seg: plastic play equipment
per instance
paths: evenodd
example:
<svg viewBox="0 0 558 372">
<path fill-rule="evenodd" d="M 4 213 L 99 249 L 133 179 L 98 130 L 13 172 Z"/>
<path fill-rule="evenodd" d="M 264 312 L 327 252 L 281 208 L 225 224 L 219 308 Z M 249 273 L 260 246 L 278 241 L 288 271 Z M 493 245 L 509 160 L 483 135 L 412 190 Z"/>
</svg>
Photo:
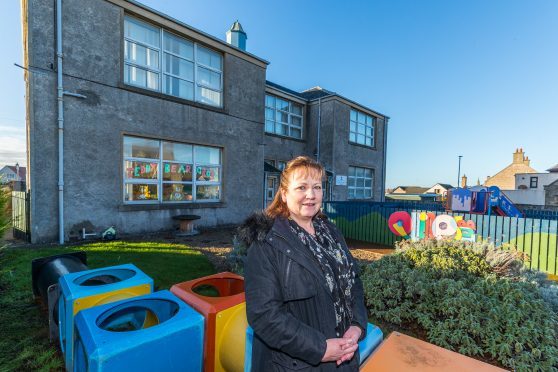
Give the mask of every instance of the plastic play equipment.
<svg viewBox="0 0 558 372">
<path fill-rule="evenodd" d="M 515 217 L 523 217 L 523 214 L 513 203 L 497 186 L 483 187 L 478 186 L 470 188 L 455 188 L 448 191 L 448 209 L 454 211 L 479 214 L 494 214 L 502 216 Z"/>
<path fill-rule="evenodd" d="M 244 370 L 245 337 L 247 324 L 245 308 L 244 277 L 228 272 L 224 272 L 176 284 L 171 287 L 171 292 L 202 314 L 205 319 L 204 362 L 204 372 L 222 371 L 239 372 Z M 213 291 L 213 296 L 200 294 Z"/>
<path fill-rule="evenodd" d="M 87 309 L 77 314 L 75 321 L 76 328 L 75 345 L 74 371 L 166 371 L 177 370 L 202 372 L 204 325 L 203 316 L 168 291 L 160 291 L 153 293 Z"/>
<path fill-rule="evenodd" d="M 403 211 L 399 211 L 391 214 L 388 220 L 388 227 L 395 235 L 403 237 L 408 240 L 412 227 L 411 221 L 411 217 L 408 212 Z"/>
<path fill-rule="evenodd" d="M 41 298 L 43 303 L 47 306 L 48 310 L 49 326 L 49 341 L 53 342 L 58 339 L 58 301 L 60 296 L 60 292 L 58 282 L 60 277 L 69 273 L 84 271 L 88 269 L 86 262 L 86 253 L 82 251 L 39 258 L 32 260 L 32 283 L 33 293 L 36 298 Z"/>
<path fill-rule="evenodd" d="M 121 265 L 72 273 L 65 275 L 59 278 L 60 295 L 58 309 L 60 347 L 63 353 L 67 370 L 73 370 L 74 350 L 74 322 L 76 314 L 82 310 L 128 298 L 151 293 L 153 289 L 153 280 L 135 266 L 131 264 Z"/>
</svg>

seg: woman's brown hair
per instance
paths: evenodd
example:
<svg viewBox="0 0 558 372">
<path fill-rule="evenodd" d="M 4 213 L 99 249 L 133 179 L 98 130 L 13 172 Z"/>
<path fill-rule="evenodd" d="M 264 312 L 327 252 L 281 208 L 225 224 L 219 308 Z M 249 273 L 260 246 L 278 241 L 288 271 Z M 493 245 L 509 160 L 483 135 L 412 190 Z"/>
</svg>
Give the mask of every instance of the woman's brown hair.
<svg viewBox="0 0 558 372">
<path fill-rule="evenodd" d="M 265 214 L 271 218 L 282 217 L 288 218 L 289 214 L 289 211 L 286 203 L 282 199 L 281 192 L 287 190 L 293 174 L 297 170 L 302 169 L 306 172 L 316 172 L 323 181 L 325 171 L 322 165 L 313 159 L 307 156 L 298 156 L 288 162 L 281 174 L 280 179 L 280 184 L 272 202 L 265 210 Z M 322 214 L 318 211 L 318 215 Z"/>
</svg>

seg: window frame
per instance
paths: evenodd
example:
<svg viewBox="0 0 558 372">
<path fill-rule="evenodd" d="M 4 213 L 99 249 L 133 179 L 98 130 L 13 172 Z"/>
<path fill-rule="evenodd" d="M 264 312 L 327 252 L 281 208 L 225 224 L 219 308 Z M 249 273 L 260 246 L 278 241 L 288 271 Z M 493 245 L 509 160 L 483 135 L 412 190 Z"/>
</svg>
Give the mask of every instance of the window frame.
<svg viewBox="0 0 558 372">
<path fill-rule="evenodd" d="M 366 147 L 371 148 L 375 148 L 376 128 L 377 118 L 362 111 L 351 107 L 349 111 L 349 143 Z M 358 129 L 359 125 L 364 125 L 364 134 L 359 133 Z M 364 143 L 358 142 L 359 136 L 364 136 Z M 364 123 L 358 121 L 360 115 L 364 116 Z M 367 128 L 371 128 L 371 135 L 367 135 Z M 355 121 L 352 120 L 352 112 L 354 112 L 356 117 Z M 366 118 L 370 118 L 370 125 L 367 124 Z M 354 131 L 350 128 L 354 122 L 355 129 Z M 370 145 L 366 144 L 368 138 L 370 138 Z M 351 135 L 354 135 L 355 140 L 354 141 L 351 139 Z"/>
<path fill-rule="evenodd" d="M 370 200 L 374 198 L 374 186 L 375 170 L 372 168 L 368 168 L 360 166 L 355 166 L 349 165 L 347 175 L 347 200 Z M 370 189 L 370 197 L 364 197 L 360 198 L 354 197 L 356 196 L 351 197 L 351 190 L 353 190 L 353 195 L 355 195 L 357 190 L 367 190 Z M 371 177 L 361 176 L 351 175 L 351 168 L 355 169 L 354 170 L 354 174 L 356 174 L 358 169 L 363 170 L 365 175 L 367 170 L 370 171 Z M 363 179 L 364 186 L 357 186 L 357 180 Z M 366 181 L 370 179 L 370 188 L 366 187 Z M 354 179 L 354 186 L 351 186 L 351 179 Z"/>
<path fill-rule="evenodd" d="M 124 150 L 122 150 L 122 200 L 124 205 L 157 205 L 207 203 L 217 203 L 222 202 L 223 192 L 223 150 L 221 147 L 174 141 L 125 134 L 122 137 L 122 144 L 124 145 L 125 138 L 138 138 L 148 140 L 157 141 L 159 150 L 159 158 L 145 158 L 130 156 L 124 156 Z M 163 147 L 165 142 L 169 143 L 189 145 L 192 146 L 192 181 L 169 181 L 163 179 L 164 163 L 184 164 L 188 163 L 184 161 L 174 160 L 165 160 L 163 154 Z M 136 161 L 158 163 L 157 179 L 135 179 L 127 177 L 126 161 Z M 126 189 L 128 184 L 142 184 L 157 185 L 157 192 L 158 196 L 156 200 L 126 200 Z M 163 200 L 163 184 L 183 184 L 192 186 L 192 199 L 180 201 L 172 200 Z M 195 152 L 196 147 L 203 147 L 215 149 L 219 151 L 219 164 L 211 164 L 204 162 L 197 163 Z M 197 167 L 207 167 L 218 168 L 218 177 L 219 181 L 200 181 L 196 180 Z M 197 186 L 219 186 L 219 197 L 216 199 L 197 199 Z"/>
<path fill-rule="evenodd" d="M 538 188 L 538 176 L 531 176 L 530 179 L 530 188 Z"/>
<path fill-rule="evenodd" d="M 264 111 L 264 133 L 299 140 L 303 140 L 305 134 L 304 125 L 305 105 L 280 96 L 265 92 Z M 285 101 L 288 103 L 287 111 L 277 108 L 277 99 Z M 288 134 L 283 134 L 277 131 L 277 126 L 286 126 L 287 128 Z M 279 121 L 277 119 L 278 113 L 287 115 L 287 122 Z M 292 112 L 293 105 L 298 105 L 301 109 L 300 115 Z M 291 135 L 291 129 L 300 130 L 300 137 Z M 268 97 L 273 97 L 274 101 L 273 107 L 267 105 Z M 273 131 L 271 132 L 267 130 L 267 122 L 273 122 Z M 294 117 L 300 119 L 300 126 L 294 125 L 292 119 Z M 267 114 L 268 109 L 273 111 L 273 119 L 268 119 Z"/>
<path fill-rule="evenodd" d="M 224 54 L 218 51 L 196 41 L 189 39 L 169 30 L 128 14 L 124 14 L 124 29 L 128 19 L 157 29 L 159 34 L 159 47 L 155 47 L 140 40 L 136 40 L 127 36 L 123 33 L 122 43 L 124 50 L 122 57 L 122 80 L 124 85 L 159 93 L 168 96 L 217 108 L 224 108 Z M 158 70 L 132 62 L 126 59 L 126 42 L 137 44 L 143 47 L 154 50 L 158 52 Z M 183 78 L 165 70 L 164 61 L 165 54 L 193 63 L 193 81 Z M 158 75 L 158 88 L 154 89 L 127 81 L 126 66 L 130 66 L 144 70 Z M 193 88 L 192 99 L 186 98 L 165 92 L 164 86 L 164 80 L 166 76 L 192 83 Z M 171 51 L 166 51 L 164 45 L 166 33 L 193 45 L 192 61 Z M 198 81 L 198 68 L 202 68 L 220 74 L 219 85 L 219 90 Z M 197 61 L 199 48 L 203 48 L 219 55 L 220 59 L 220 70 Z M 202 99 L 203 96 L 198 94 L 198 87 L 207 89 L 213 92 L 219 93 L 219 105 L 216 105 Z"/>
</svg>

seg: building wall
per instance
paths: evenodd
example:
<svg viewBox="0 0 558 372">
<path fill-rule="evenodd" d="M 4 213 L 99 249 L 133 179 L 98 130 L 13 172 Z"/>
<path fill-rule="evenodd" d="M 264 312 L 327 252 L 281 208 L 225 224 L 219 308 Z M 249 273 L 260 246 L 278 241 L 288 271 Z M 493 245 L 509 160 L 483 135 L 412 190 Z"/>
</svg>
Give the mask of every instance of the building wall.
<svg viewBox="0 0 558 372">
<path fill-rule="evenodd" d="M 349 166 L 363 167 L 372 169 L 374 173 L 373 184 L 373 201 L 380 201 L 384 193 L 384 189 L 385 183 L 383 179 L 384 153 L 384 131 L 385 124 L 383 118 L 376 118 L 375 137 L 375 147 L 371 148 L 349 143 L 349 126 L 351 106 L 337 100 L 332 100 L 333 111 L 332 115 L 333 119 L 333 128 L 324 132 L 324 141 L 326 145 L 324 147 L 328 148 L 327 144 L 333 144 L 331 147 L 331 156 L 332 170 L 335 175 L 348 175 Z M 348 191 L 346 186 L 339 186 L 335 185 L 333 189 L 334 200 L 346 200 Z"/>
<path fill-rule="evenodd" d="M 514 204 L 531 205 L 545 205 L 545 194 L 544 190 L 531 189 L 529 190 L 508 190 L 504 191 L 505 193 L 510 199 Z"/>
<path fill-rule="evenodd" d="M 185 213 L 202 215 L 198 224 L 211 226 L 238 223 L 252 211 L 261 207 L 263 170 L 263 151 L 257 144 L 263 141 L 265 69 L 233 55 L 224 54 L 224 109 L 219 109 L 172 99 L 125 86 L 122 82 L 122 55 L 123 9 L 102 0 L 72 0 L 63 3 L 64 90 L 85 95 L 86 99 L 66 97 L 64 112 L 64 182 L 65 231 L 67 235 L 77 223 L 88 221 L 98 230 L 114 225 L 121 234 L 170 229 L 173 224 L 170 216 Z M 33 114 L 28 117 L 30 173 L 32 238 L 34 242 L 54 240 L 58 233 L 58 149 L 55 60 L 54 13 L 52 0 L 28 0 L 28 64 L 45 70 L 41 73 L 31 73 L 29 79 L 28 111 Z M 190 205 L 123 205 L 123 169 L 122 140 L 124 133 L 169 140 L 222 147 L 222 203 Z"/>
<path fill-rule="evenodd" d="M 544 186 L 548 185 L 558 179 L 558 173 L 524 173 L 520 174 L 515 174 L 515 189 L 520 189 L 521 185 L 529 189 L 535 189 L 544 192 Z M 531 188 L 530 183 L 531 177 L 537 177 L 538 179 L 537 188 Z"/>
<path fill-rule="evenodd" d="M 545 206 L 550 207 L 558 207 L 558 180 L 546 186 L 545 187 Z"/>
</svg>

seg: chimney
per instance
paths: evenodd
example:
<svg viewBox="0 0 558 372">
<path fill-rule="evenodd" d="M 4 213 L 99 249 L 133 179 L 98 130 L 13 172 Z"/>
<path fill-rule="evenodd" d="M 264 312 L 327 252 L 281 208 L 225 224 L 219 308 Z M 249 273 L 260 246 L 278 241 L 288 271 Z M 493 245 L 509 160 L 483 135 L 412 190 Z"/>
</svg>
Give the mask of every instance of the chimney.
<svg viewBox="0 0 558 372">
<path fill-rule="evenodd" d="M 463 188 L 467 188 L 467 178 L 465 174 L 464 174 L 461 179 L 461 187 Z"/>
<path fill-rule="evenodd" d="M 480 178 L 478 178 L 477 181 L 477 186 L 480 186 L 481 185 L 480 180 Z"/>
<path fill-rule="evenodd" d="M 229 31 L 227 31 L 226 36 L 227 43 L 228 43 L 242 50 L 246 51 L 246 44 L 247 36 L 238 20 L 234 22 Z"/>
<path fill-rule="evenodd" d="M 530 166 L 530 159 L 527 157 L 525 157 L 523 163 L 528 166 Z"/>
<path fill-rule="evenodd" d="M 513 164 L 520 164 L 524 163 L 524 154 L 522 149 L 520 148 L 521 149 L 516 149 L 515 153 L 513 155 Z"/>
</svg>

